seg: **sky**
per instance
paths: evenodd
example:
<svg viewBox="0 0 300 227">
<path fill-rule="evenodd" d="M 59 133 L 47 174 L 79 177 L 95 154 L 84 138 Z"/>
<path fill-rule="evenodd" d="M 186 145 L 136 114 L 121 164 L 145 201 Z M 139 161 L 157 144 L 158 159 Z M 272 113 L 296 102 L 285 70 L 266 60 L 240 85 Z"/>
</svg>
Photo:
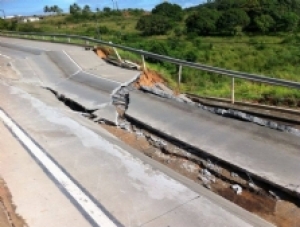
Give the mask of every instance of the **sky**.
<svg viewBox="0 0 300 227">
<path fill-rule="evenodd" d="M 57 5 L 65 11 L 63 12 L 68 12 L 69 5 L 76 3 L 81 6 L 88 4 L 93 10 L 98 7 L 98 8 L 103 9 L 103 7 L 108 7 L 113 8 L 112 0 L 0 0 L 0 9 L 4 9 L 6 16 L 19 15 L 27 15 L 42 14 L 44 6 L 49 5 L 47 6 Z M 163 0 L 118 0 L 118 5 L 120 9 L 127 8 L 142 8 L 147 10 L 151 10 L 154 6 L 163 2 Z M 180 5 L 184 8 L 199 4 L 205 0 L 169 0 L 170 3 L 175 3 Z"/>
</svg>

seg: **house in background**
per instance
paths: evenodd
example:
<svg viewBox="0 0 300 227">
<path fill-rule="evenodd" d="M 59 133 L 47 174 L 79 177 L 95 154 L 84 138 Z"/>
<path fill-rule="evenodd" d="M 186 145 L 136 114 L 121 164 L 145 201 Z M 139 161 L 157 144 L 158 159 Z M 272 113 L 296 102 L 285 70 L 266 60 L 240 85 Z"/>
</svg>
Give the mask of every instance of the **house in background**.
<svg viewBox="0 0 300 227">
<path fill-rule="evenodd" d="M 24 23 L 31 22 L 35 22 L 40 20 L 40 18 L 36 16 L 31 16 L 25 17 L 26 16 L 19 18 L 19 21 Z"/>
<path fill-rule="evenodd" d="M 5 16 L 5 19 L 4 16 L 0 18 L 4 19 L 9 20 L 22 17 L 21 15 L 15 15 L 11 16 Z"/>
</svg>

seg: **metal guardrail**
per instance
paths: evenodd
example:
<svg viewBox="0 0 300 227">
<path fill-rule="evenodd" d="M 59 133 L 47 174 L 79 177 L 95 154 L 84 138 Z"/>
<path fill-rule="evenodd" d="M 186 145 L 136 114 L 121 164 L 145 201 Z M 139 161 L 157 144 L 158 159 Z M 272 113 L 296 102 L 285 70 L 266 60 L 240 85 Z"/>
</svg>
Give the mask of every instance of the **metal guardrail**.
<svg viewBox="0 0 300 227">
<path fill-rule="evenodd" d="M 0 35 L 8 36 L 11 35 L 15 35 L 24 36 L 26 39 L 29 36 L 37 36 L 42 37 L 42 41 L 46 37 L 51 37 L 55 41 L 55 37 L 66 38 L 70 44 L 71 39 L 76 39 L 84 41 L 88 44 L 91 42 L 96 44 L 100 44 L 132 52 L 141 55 L 142 57 L 144 69 L 146 68 L 145 60 L 145 56 L 155 59 L 168 62 L 175 64 L 179 66 L 178 81 L 179 85 L 181 82 L 182 66 L 198 69 L 203 71 L 210 72 L 231 77 L 232 79 L 232 92 L 231 96 L 232 100 L 232 103 L 234 103 L 234 78 L 238 78 L 267 84 L 288 87 L 293 88 L 300 89 L 300 83 L 298 82 L 291 81 L 274 78 L 268 77 L 261 75 L 253 74 L 242 72 L 224 69 L 217 67 L 208 66 L 203 64 L 190 62 L 183 60 L 174 58 L 167 56 L 157 54 L 146 51 L 108 42 L 102 40 L 94 39 L 89 37 L 76 35 L 58 34 L 43 33 L 33 32 L 20 32 L 4 31 L 0 31 Z"/>
</svg>

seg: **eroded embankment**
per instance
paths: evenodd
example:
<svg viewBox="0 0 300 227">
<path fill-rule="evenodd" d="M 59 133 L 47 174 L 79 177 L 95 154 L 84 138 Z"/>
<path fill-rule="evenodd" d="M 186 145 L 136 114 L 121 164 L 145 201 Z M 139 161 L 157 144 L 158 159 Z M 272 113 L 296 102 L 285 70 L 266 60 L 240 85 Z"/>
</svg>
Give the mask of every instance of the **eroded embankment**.
<svg viewBox="0 0 300 227">
<path fill-rule="evenodd" d="M 82 111 L 85 116 L 94 121 L 98 119 L 96 122 L 113 134 L 142 153 L 178 172 L 188 178 L 245 209 L 279 226 L 286 227 L 288 226 L 295 227 L 300 223 L 300 206 L 298 198 L 263 180 L 243 171 L 239 168 L 228 164 L 217 158 L 209 155 L 188 144 L 165 135 L 154 129 L 125 115 L 128 104 L 130 106 L 130 90 L 135 89 L 134 82 L 133 83 L 116 91 L 112 97 L 112 101 L 119 113 L 117 125 L 113 125 L 103 117 L 103 118 L 96 117 L 93 110 L 86 110 L 83 106 L 78 107 L 76 103 L 72 104 L 72 100 L 68 99 L 59 99 L 62 101 L 68 100 L 68 107 L 77 106 L 76 111 Z"/>
</svg>

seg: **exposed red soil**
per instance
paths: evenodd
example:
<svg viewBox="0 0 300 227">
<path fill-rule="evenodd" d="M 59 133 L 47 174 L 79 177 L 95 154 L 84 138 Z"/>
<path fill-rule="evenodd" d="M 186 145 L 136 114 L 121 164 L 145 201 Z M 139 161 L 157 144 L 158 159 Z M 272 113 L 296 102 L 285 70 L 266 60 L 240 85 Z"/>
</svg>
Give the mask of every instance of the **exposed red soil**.
<svg viewBox="0 0 300 227">
<path fill-rule="evenodd" d="M 155 85 L 157 83 L 164 83 L 164 80 L 161 75 L 160 75 L 156 72 L 149 70 L 145 71 L 144 72 L 140 77 L 138 81 L 136 83 L 136 87 L 145 86 L 151 87 Z"/>
<path fill-rule="evenodd" d="M 109 48 L 101 47 L 96 47 L 94 50 L 94 51 L 100 58 L 104 59 L 108 58 L 106 57 L 111 54 L 111 52 Z"/>
</svg>

